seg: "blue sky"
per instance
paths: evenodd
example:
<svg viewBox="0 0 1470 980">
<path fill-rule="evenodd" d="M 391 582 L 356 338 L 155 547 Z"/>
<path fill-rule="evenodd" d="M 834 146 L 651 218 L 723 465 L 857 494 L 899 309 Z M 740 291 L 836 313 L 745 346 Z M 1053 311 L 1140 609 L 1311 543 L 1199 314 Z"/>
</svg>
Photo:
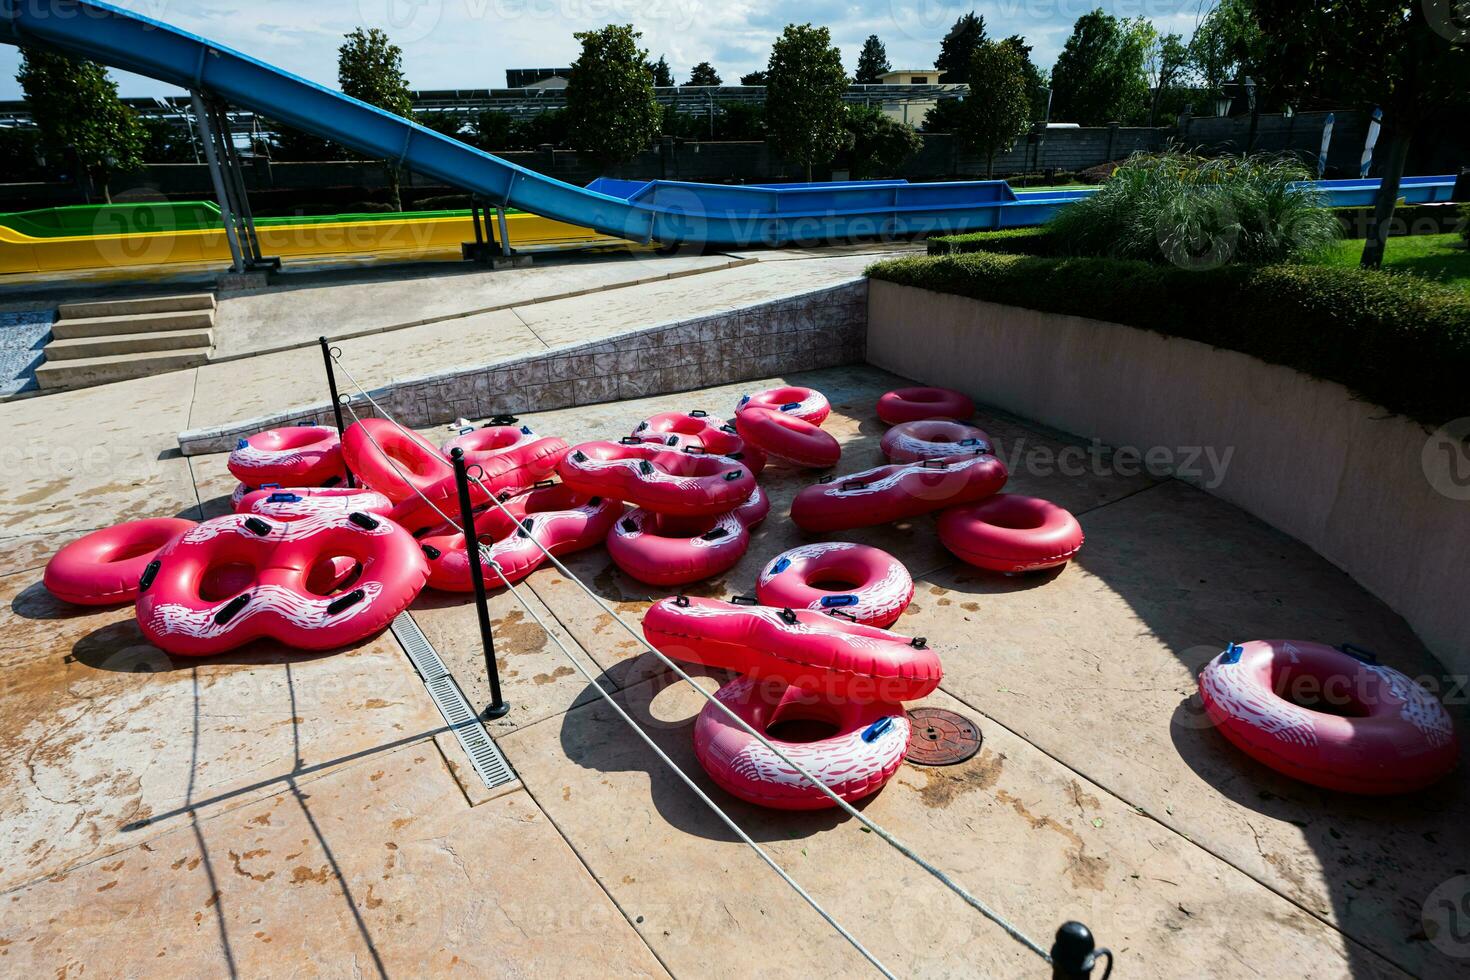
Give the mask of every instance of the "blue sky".
<svg viewBox="0 0 1470 980">
<path fill-rule="evenodd" d="M 504 86 L 506 68 L 565 65 L 575 58 L 578 47 L 571 34 L 610 23 L 635 23 L 654 59 L 665 54 L 682 83 L 695 63 L 709 59 L 731 84 L 742 74 L 764 65 L 772 42 L 786 23 L 807 21 L 829 27 L 851 71 L 864 37 L 877 33 L 896 69 L 931 67 L 941 39 L 957 17 L 971 9 L 984 16 L 991 36 L 1023 33 L 1035 47 L 1033 59 L 1049 68 L 1077 17 L 1098 5 L 1120 17 L 1146 16 L 1162 30 L 1190 34 L 1207 0 L 1006 0 L 978 4 L 956 0 L 802 0 L 345 0 L 124 0 L 119 5 L 192 32 L 335 88 L 335 52 L 343 34 L 359 25 L 382 27 L 403 47 L 406 73 L 415 88 L 475 88 Z M 16 48 L 0 43 L 0 100 L 21 97 L 14 77 L 19 58 Z M 114 72 L 122 95 L 150 96 L 176 90 L 149 79 Z"/>
</svg>

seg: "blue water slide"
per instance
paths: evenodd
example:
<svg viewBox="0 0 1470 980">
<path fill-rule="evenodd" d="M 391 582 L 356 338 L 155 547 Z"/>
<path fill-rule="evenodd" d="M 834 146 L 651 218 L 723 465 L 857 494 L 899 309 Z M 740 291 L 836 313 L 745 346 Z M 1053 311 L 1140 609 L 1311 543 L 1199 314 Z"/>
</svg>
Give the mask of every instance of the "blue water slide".
<svg viewBox="0 0 1470 980">
<path fill-rule="evenodd" d="M 384 159 L 508 206 L 635 241 L 702 242 L 725 246 L 939 233 L 1034 225 L 1047 221 L 1058 209 L 1092 191 L 1014 192 L 1004 180 L 913 184 L 901 180 L 731 186 L 658 180 L 642 182 L 602 178 L 583 188 L 547 177 L 197 36 L 96 0 L 0 0 L 0 41 L 55 47 L 117 68 L 209 93 L 375 158 Z M 1329 204 L 1346 205 L 1370 203 L 1377 181 L 1320 181 Z M 1450 199 L 1454 177 L 1406 178 L 1401 195 L 1412 203 Z"/>
</svg>

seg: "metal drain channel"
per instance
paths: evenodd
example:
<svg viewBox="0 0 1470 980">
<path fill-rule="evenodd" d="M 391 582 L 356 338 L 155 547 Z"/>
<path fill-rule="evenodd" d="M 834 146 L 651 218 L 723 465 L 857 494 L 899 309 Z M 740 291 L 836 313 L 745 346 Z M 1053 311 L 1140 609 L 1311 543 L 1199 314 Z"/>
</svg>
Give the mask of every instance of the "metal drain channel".
<svg viewBox="0 0 1470 980">
<path fill-rule="evenodd" d="M 492 740 L 452 675 L 432 645 L 406 610 L 394 619 L 391 629 L 419 674 L 436 706 L 462 746 L 474 769 L 489 790 L 515 782 L 517 778 L 509 763 Z"/>
</svg>

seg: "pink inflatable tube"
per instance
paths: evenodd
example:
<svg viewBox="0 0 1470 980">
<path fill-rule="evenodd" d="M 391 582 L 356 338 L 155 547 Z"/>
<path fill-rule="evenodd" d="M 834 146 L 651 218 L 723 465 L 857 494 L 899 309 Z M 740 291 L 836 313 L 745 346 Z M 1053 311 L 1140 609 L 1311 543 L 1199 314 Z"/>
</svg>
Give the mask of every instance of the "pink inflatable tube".
<svg viewBox="0 0 1470 980">
<path fill-rule="evenodd" d="M 778 556 L 761 571 L 757 579 L 756 594 L 761 605 L 810 610 L 848 617 L 859 623 L 884 629 L 896 621 L 911 601 L 914 591 L 913 582 L 904 564 L 880 549 L 848 542 L 821 542 L 796 547 Z"/>
<path fill-rule="evenodd" d="M 447 459 L 455 448 L 462 449 L 467 465 L 480 465 L 489 477 L 494 474 L 496 486 L 487 478 L 486 483 L 495 491 L 510 490 L 514 492 L 529 487 L 551 475 L 560 459 L 569 449 L 567 442 L 559 437 L 543 437 L 536 435 L 528 425 L 488 425 L 477 429 L 468 427 L 439 447 Z"/>
<path fill-rule="evenodd" d="M 767 462 L 765 454 L 758 449 L 745 443 L 732 424 L 718 424 L 701 410 L 688 413 L 668 412 L 655 415 L 639 423 L 630 436 L 638 441 L 659 444 L 667 448 L 725 456 L 744 462 L 756 476 L 760 475 Z"/>
<path fill-rule="evenodd" d="M 913 387 L 891 391 L 880 397 L 877 406 L 877 414 L 882 421 L 892 424 L 936 418 L 962 420 L 972 417 L 974 413 L 974 402 L 962 393 L 948 389 L 933 387 Z"/>
<path fill-rule="evenodd" d="M 346 515 L 356 511 L 387 516 L 395 505 L 385 496 L 373 490 L 341 487 L 294 487 L 287 489 L 262 489 L 245 492 L 234 504 L 235 513 L 256 514 L 284 521 L 313 516 L 337 514 Z"/>
<path fill-rule="evenodd" d="M 742 396 L 736 407 L 737 415 L 748 408 L 761 408 L 781 412 L 819 427 L 830 414 L 830 405 L 827 398 L 820 392 L 807 387 L 785 386 Z"/>
<path fill-rule="evenodd" d="M 737 413 L 735 426 L 742 439 L 767 454 L 807 468 L 823 469 L 835 466 L 840 458 L 840 445 L 834 437 L 813 424 L 779 411 L 758 407 L 748 407 Z"/>
<path fill-rule="evenodd" d="M 623 510 L 623 503 L 603 497 L 583 495 L 563 484 L 541 487 L 504 502 L 509 515 L 494 505 L 475 518 L 476 533 L 481 543 L 488 543 L 488 556 L 511 583 L 520 581 L 548 560 L 543 548 L 555 555 L 568 554 L 600 544 Z M 473 589 L 468 556 L 462 534 L 450 528 L 423 538 L 420 543 L 429 563 L 428 586 L 444 591 L 467 592 Z M 501 575 L 482 563 L 485 585 L 490 589 L 503 585 Z"/>
<path fill-rule="evenodd" d="M 177 518 L 151 518 L 124 523 L 92 532 L 64 546 L 48 562 L 43 575 L 43 585 L 57 598 L 76 605 L 112 605 L 132 601 L 138 592 L 140 579 L 159 551 L 186 531 L 196 526 L 194 521 Z"/>
<path fill-rule="evenodd" d="M 1440 702 L 1407 675 L 1319 643 L 1269 639 L 1231 645 L 1203 667 L 1197 682 L 1206 713 L 1225 738 L 1256 760 L 1291 777 L 1323 788 L 1357 794 L 1380 795 L 1414 792 L 1435 782 L 1454 769 L 1460 753 L 1452 721 Z M 1330 713 L 1295 703 L 1308 699 L 1333 707 Z"/>
<path fill-rule="evenodd" d="M 980 502 L 951 508 L 940 515 L 938 526 L 940 542 L 957 557 L 974 566 L 1004 573 L 1024 573 L 1063 565 L 1074 557 L 1083 545 L 1084 535 L 1080 524 L 1070 512 L 1043 499 L 1011 494 L 998 494 Z"/>
<path fill-rule="evenodd" d="M 898 702 L 923 698 L 937 688 L 943 673 L 938 656 L 922 638 L 911 638 L 810 611 L 743 605 L 711 599 L 676 596 L 655 602 L 644 615 L 643 630 L 648 642 L 672 658 L 732 670 L 761 679 L 773 679 L 817 693 L 848 700 Z"/>
<path fill-rule="evenodd" d="M 384 517 L 355 513 L 304 517 L 287 523 L 252 514 L 231 514 L 200 524 L 177 537 L 150 562 L 140 581 L 136 617 L 144 637 L 168 653 L 190 657 L 218 653 L 266 636 L 298 649 L 326 650 L 352 643 L 381 630 L 419 594 L 428 573 L 425 557 L 410 534 Z"/>
<path fill-rule="evenodd" d="M 839 797 L 850 802 L 877 793 L 899 768 L 907 749 L 910 732 L 909 720 L 900 706 L 878 702 L 831 701 L 776 682 L 763 682 L 745 676 L 722 686 L 714 697 Z M 813 810 L 837 805 L 805 777 L 711 703 L 706 705 L 695 722 L 694 747 L 699 762 L 719 786 L 738 798 L 761 806 L 794 810 Z M 813 742 L 790 742 L 768 733 L 777 726 L 794 721 L 822 722 L 837 729 L 833 735 Z"/>
<path fill-rule="evenodd" d="M 934 458 L 942 458 L 972 452 L 992 453 L 993 449 L 989 436 L 983 429 L 943 419 L 929 419 L 896 424 L 885 433 L 880 444 L 881 451 L 890 462 L 911 462 Z"/>
<path fill-rule="evenodd" d="M 330 426 L 297 426 L 267 430 L 240 440 L 228 457 L 227 465 L 231 473 L 244 484 L 255 487 L 268 483 L 296 486 L 319 486 L 342 480 L 345 476 L 342 452 L 337 431 Z"/>
<path fill-rule="evenodd" d="M 749 499 L 757 484 L 751 470 L 739 461 L 712 455 L 677 452 L 664 447 L 642 443 L 631 438 L 621 443 L 599 442 L 584 443 L 571 450 L 558 465 L 558 473 L 564 482 L 583 493 L 603 495 L 663 514 L 682 516 L 713 516 L 735 508 Z"/>
<path fill-rule="evenodd" d="M 609 555 L 618 567 L 637 580 L 654 585 L 673 585 L 701 580 L 732 568 L 748 550 L 751 528 L 766 518 L 771 504 L 758 486 L 748 500 L 739 507 L 714 518 L 680 518 L 661 515 L 642 509 L 635 509 L 614 524 L 606 540 Z"/>
<path fill-rule="evenodd" d="M 882 524 L 981 499 L 996 493 L 1009 477 L 1006 468 L 996 457 L 983 453 L 910 463 L 881 466 L 810 486 L 800 491 L 792 502 L 791 519 L 804 530 L 822 532 Z"/>
</svg>

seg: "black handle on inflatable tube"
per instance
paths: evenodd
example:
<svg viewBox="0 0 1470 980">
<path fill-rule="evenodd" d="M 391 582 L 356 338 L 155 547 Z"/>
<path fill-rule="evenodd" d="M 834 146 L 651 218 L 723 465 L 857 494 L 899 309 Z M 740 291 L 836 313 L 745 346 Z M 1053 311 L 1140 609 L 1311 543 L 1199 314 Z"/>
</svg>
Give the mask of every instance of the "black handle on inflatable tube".
<svg viewBox="0 0 1470 980">
<path fill-rule="evenodd" d="M 487 719 L 497 719 L 508 713 L 509 705 L 503 700 L 494 649 L 494 644 L 484 581 L 484 575 L 479 553 L 474 520 L 473 506 L 468 483 L 468 473 L 462 449 L 457 447 L 451 451 L 450 458 L 455 475 L 461 514 L 461 526 L 464 530 L 464 536 L 486 669 L 491 695 L 491 701 L 482 714 Z"/>
<path fill-rule="evenodd" d="M 332 350 L 326 337 L 322 335 L 319 340 L 322 351 L 332 405 L 335 417 L 336 426 L 340 440 L 345 431 L 341 402 L 336 382 L 333 364 Z M 346 475 L 346 486 L 350 488 L 355 486 L 353 474 L 343 464 Z"/>
<path fill-rule="evenodd" d="M 1086 925 L 1076 921 L 1068 921 L 1057 930 L 1056 938 L 1050 951 L 1053 980 L 1091 980 L 1091 975 L 1099 959 L 1106 956 L 1107 966 L 1100 980 L 1106 980 L 1110 977 L 1114 962 L 1113 953 L 1107 948 L 1096 948 L 1094 937 Z"/>
</svg>

